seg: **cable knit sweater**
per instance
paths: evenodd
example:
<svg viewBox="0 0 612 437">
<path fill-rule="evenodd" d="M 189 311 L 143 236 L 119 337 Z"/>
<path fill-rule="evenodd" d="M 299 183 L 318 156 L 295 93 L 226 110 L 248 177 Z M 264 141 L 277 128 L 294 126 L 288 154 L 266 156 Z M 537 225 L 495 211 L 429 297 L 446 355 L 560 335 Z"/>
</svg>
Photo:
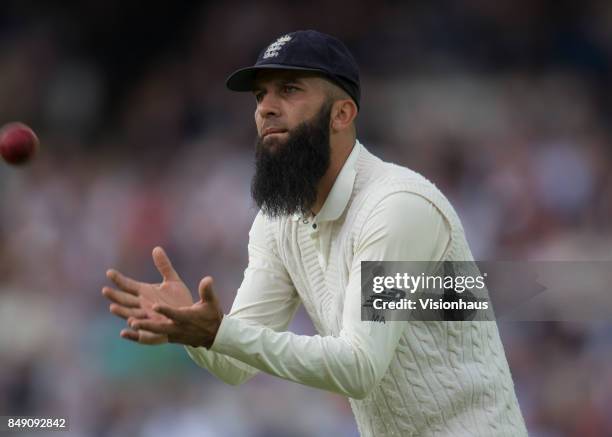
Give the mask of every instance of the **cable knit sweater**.
<svg viewBox="0 0 612 437">
<path fill-rule="evenodd" d="M 360 262 L 368 260 L 407 261 L 469 261 L 473 259 L 460 222 L 453 208 L 435 186 L 416 172 L 379 160 L 357 141 L 321 211 L 314 217 L 290 217 L 270 219 L 259 213 L 250 232 L 248 267 L 230 312 L 224 318 L 211 349 L 186 347 L 193 360 L 227 383 L 240 384 L 261 370 L 285 379 L 348 396 L 361 434 L 365 437 L 404 436 L 527 436 L 526 429 L 513 388 L 513 383 L 495 322 L 361 322 Z M 304 336 L 285 331 L 300 302 L 304 305 L 319 335 Z"/>
</svg>

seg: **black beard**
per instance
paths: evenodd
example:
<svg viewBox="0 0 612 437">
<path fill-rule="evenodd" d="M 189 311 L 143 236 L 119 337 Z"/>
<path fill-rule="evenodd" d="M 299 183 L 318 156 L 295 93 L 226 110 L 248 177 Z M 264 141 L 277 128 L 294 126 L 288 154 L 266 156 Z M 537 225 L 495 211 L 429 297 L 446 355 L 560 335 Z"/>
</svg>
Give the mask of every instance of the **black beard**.
<svg viewBox="0 0 612 437">
<path fill-rule="evenodd" d="M 270 142 L 265 145 L 259 136 L 256 143 L 256 171 L 251 183 L 251 193 L 254 200 L 263 213 L 270 217 L 277 217 L 295 214 L 308 215 L 317 198 L 317 185 L 329 167 L 331 151 L 330 144 L 330 124 L 331 105 L 329 102 L 324 105 L 317 115 L 310 120 L 304 122 L 288 132 L 286 142 Z"/>
</svg>

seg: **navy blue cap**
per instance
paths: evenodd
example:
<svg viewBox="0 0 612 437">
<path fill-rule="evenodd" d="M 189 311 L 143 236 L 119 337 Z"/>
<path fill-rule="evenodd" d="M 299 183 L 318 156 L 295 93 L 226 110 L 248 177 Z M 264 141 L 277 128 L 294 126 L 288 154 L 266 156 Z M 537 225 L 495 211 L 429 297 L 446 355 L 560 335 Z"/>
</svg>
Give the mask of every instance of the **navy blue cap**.
<svg viewBox="0 0 612 437">
<path fill-rule="evenodd" d="M 359 71 L 356 61 L 343 43 L 335 37 L 313 30 L 304 30 L 286 34 L 278 38 L 264 49 L 260 54 L 254 66 L 243 68 L 234 72 L 227 78 L 226 85 L 230 90 L 239 91 L 253 91 L 255 78 L 258 71 L 272 69 L 310 71 L 321 73 L 342 88 L 355 102 L 359 109 L 360 99 L 360 88 Z"/>
</svg>

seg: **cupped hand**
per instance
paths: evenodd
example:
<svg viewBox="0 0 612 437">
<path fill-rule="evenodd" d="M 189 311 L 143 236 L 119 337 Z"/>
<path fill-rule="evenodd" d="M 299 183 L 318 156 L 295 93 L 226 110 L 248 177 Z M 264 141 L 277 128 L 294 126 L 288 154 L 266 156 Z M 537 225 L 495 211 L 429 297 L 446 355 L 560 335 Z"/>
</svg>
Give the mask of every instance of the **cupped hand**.
<svg viewBox="0 0 612 437">
<path fill-rule="evenodd" d="M 155 247 L 152 253 L 153 260 L 155 265 L 162 276 L 163 282 L 154 284 L 138 281 L 128 277 L 114 269 L 109 269 L 105 274 L 118 288 L 103 287 L 102 294 L 112 302 L 109 308 L 112 313 L 129 321 L 145 319 L 158 322 L 164 322 L 169 321 L 166 317 L 153 309 L 155 305 L 173 308 L 179 308 L 193 305 L 193 299 L 191 293 L 173 267 L 171 262 L 162 247 Z M 123 338 L 145 344 L 159 344 L 168 342 L 168 335 L 155 333 L 144 330 L 123 329 L 120 334 Z"/>
<path fill-rule="evenodd" d="M 152 309 L 159 313 L 165 319 L 143 319 L 133 318 L 128 321 L 133 330 L 144 331 L 153 335 L 166 335 L 169 342 L 198 347 L 202 346 L 209 349 L 213 344 L 222 321 L 223 315 L 219 302 L 213 290 L 213 277 L 207 276 L 201 280 L 199 287 L 200 300 L 190 306 L 176 307 L 160 304 L 155 304 Z"/>
</svg>

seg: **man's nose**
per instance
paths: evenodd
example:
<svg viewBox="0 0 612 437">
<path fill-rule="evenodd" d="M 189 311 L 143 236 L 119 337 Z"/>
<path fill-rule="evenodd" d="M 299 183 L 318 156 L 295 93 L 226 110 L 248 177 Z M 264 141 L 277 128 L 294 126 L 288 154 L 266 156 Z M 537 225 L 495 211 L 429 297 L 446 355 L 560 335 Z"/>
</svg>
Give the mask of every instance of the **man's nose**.
<svg viewBox="0 0 612 437">
<path fill-rule="evenodd" d="M 280 107 L 278 98 L 271 93 L 266 93 L 261 99 L 258 104 L 257 110 L 262 118 L 280 116 Z"/>
</svg>

